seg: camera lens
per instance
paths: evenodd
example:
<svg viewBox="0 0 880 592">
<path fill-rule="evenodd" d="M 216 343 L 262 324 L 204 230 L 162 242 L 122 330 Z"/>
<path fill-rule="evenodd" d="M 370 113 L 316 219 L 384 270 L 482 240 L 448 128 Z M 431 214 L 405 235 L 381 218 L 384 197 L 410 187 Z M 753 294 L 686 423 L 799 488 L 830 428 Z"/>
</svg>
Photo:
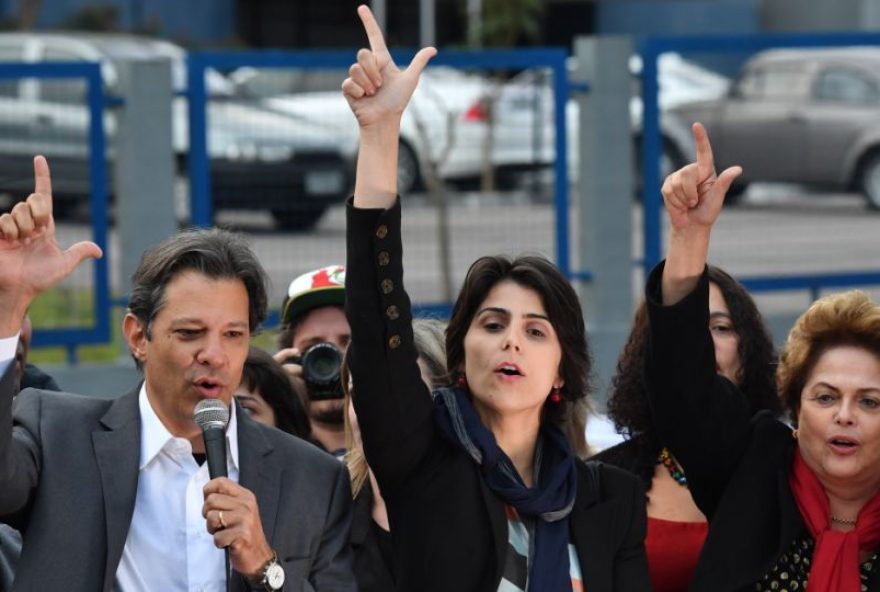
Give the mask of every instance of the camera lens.
<svg viewBox="0 0 880 592">
<path fill-rule="evenodd" d="M 339 370 L 340 362 L 338 352 L 333 348 L 312 349 L 309 359 L 309 372 L 313 380 L 323 382 L 331 380 L 336 377 Z"/>
<path fill-rule="evenodd" d="M 339 398 L 343 396 L 340 378 L 342 355 L 340 351 L 334 344 L 327 342 L 322 342 L 309 347 L 302 356 L 303 377 L 309 390 L 309 395 L 312 400 Z"/>
</svg>

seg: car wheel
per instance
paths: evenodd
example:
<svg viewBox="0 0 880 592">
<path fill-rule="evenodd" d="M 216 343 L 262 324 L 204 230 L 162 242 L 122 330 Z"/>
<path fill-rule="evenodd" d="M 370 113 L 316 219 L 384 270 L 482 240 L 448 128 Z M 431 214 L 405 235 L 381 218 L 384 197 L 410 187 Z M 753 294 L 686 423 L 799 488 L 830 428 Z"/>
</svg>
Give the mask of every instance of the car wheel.
<svg viewBox="0 0 880 592">
<path fill-rule="evenodd" d="M 660 165 L 660 181 L 661 187 L 666 177 L 685 165 L 679 151 L 668 139 L 664 138 L 661 148 Z M 634 169 L 633 173 L 635 181 L 634 185 L 635 191 L 633 196 L 635 201 L 641 201 L 643 192 L 642 173 L 641 142 L 639 138 L 635 138 L 633 158 Z"/>
<path fill-rule="evenodd" d="M 285 230 L 298 231 L 303 231 L 311 229 L 315 226 L 326 210 L 326 206 L 306 206 L 293 210 L 271 211 L 278 227 Z"/>
<path fill-rule="evenodd" d="M 420 170 L 418 158 L 415 152 L 408 143 L 401 141 L 399 145 L 398 166 L 398 192 L 402 195 L 409 193 L 419 186 L 420 176 Z"/>
<path fill-rule="evenodd" d="M 741 203 L 748 187 L 748 183 L 735 181 L 728 190 L 723 203 L 724 207 L 731 206 L 735 206 Z"/>
<path fill-rule="evenodd" d="M 868 208 L 874 210 L 880 210 L 880 152 L 875 152 L 867 157 L 860 168 L 859 187 L 863 194 Z"/>
</svg>

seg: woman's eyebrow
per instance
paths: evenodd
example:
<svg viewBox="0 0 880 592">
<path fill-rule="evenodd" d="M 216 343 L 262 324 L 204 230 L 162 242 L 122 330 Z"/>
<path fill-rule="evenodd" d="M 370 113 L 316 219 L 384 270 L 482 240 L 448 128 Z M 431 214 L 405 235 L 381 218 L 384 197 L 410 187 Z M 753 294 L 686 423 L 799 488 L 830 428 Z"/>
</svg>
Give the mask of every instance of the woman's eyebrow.
<svg viewBox="0 0 880 592">
<path fill-rule="evenodd" d="M 478 316 L 489 312 L 501 314 L 508 316 L 511 314 L 509 310 L 501 307 L 495 307 L 489 306 L 491 307 L 486 307 L 479 310 L 475 316 Z"/>
<path fill-rule="evenodd" d="M 539 319 L 544 320 L 549 322 L 549 318 L 547 315 L 539 313 L 528 313 L 523 316 L 526 318 L 535 319 Z"/>
</svg>

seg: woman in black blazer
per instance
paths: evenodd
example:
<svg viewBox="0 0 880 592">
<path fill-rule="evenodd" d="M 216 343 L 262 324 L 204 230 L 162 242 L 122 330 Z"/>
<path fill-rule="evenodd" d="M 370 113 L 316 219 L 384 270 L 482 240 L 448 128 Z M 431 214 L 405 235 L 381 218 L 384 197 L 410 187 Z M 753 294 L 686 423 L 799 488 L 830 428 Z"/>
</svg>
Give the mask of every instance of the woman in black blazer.
<svg viewBox="0 0 880 592">
<path fill-rule="evenodd" d="M 877 557 L 880 528 L 880 306 L 858 291 L 830 296 L 819 300 L 794 324 L 777 371 L 783 401 L 797 430 L 793 430 L 766 411 L 751 416 L 747 400 L 733 383 L 718 374 L 708 324 L 708 284 L 705 267 L 710 231 L 720 211 L 726 190 L 741 171 L 735 166 L 716 176 L 706 129 L 694 124 L 698 160 L 670 176 L 663 185 L 663 195 L 672 226 L 667 260 L 651 273 L 646 290 L 651 334 L 646 371 L 654 422 L 663 441 L 684 468 L 694 500 L 710 521 L 709 531 L 690 590 L 698 591 L 793 590 L 849 592 L 880 590 Z"/>
<path fill-rule="evenodd" d="M 420 378 L 412 336 L 410 301 L 403 287 L 400 205 L 395 193 L 399 119 L 433 50 L 423 48 L 404 72 L 395 67 L 369 9 L 359 8 L 372 50 L 361 50 L 342 88 L 360 124 L 361 136 L 354 200 L 348 205 L 346 307 L 353 335 L 348 354 L 354 389 L 354 401 L 367 459 L 377 479 L 388 510 L 399 590 L 493 592 L 500 589 L 551 592 L 566 590 L 645 590 L 649 588 L 643 543 L 645 528 L 644 494 L 634 477 L 611 467 L 577 462 L 560 427 L 570 409 L 586 396 L 589 358 L 583 320 L 575 292 L 555 267 L 543 258 L 483 257 L 472 266 L 456 304 L 447 331 L 448 366 L 456 385 L 436 391 L 433 399 Z"/>
<path fill-rule="evenodd" d="M 647 303 L 643 302 L 636 311 L 629 336 L 618 361 L 616 373 L 611 382 L 611 394 L 607 403 L 607 414 L 619 432 L 627 436 L 625 441 L 600 453 L 593 458 L 630 471 L 639 476 L 648 491 L 647 502 L 648 525 L 645 543 L 653 592 L 677 592 L 688 589 L 708 530 L 706 518 L 696 505 L 688 487 L 688 477 L 661 441 L 652 420 L 644 372 L 649 336 Z M 781 403 L 777 394 L 775 377 L 776 357 L 772 340 L 755 302 L 743 286 L 722 269 L 709 265 L 706 271 L 710 289 L 708 330 L 711 335 L 715 353 L 717 372 L 736 385 L 746 398 L 751 415 L 765 408 L 777 417 L 781 412 Z"/>
</svg>

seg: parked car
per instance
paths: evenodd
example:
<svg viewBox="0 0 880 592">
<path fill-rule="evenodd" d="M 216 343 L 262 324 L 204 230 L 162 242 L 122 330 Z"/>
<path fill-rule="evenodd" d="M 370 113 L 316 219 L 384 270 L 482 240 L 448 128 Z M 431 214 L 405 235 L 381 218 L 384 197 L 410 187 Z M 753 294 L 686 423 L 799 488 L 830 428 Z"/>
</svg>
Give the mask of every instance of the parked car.
<svg viewBox="0 0 880 592">
<path fill-rule="evenodd" d="M 545 69 L 528 69 L 520 73 L 503 86 L 492 101 L 494 118 L 493 130 L 495 150 L 493 161 L 499 166 L 506 168 L 537 168 L 549 166 L 555 161 L 555 135 L 552 75 Z M 674 53 L 663 53 L 658 60 L 659 106 L 662 112 L 689 101 L 723 96 L 729 86 L 729 79 L 689 61 Z M 682 130 L 677 127 L 669 129 L 661 122 L 663 158 L 661 168 L 668 173 L 684 163 L 694 150 L 681 143 L 690 137 L 689 132 L 681 139 Z M 578 166 L 579 109 L 576 100 L 569 99 L 566 104 L 566 119 L 568 131 L 569 173 L 572 182 L 578 178 Z M 642 100 L 639 88 L 635 88 L 629 103 L 631 131 L 637 162 L 641 148 Z M 634 82 L 641 69 L 641 61 L 635 55 L 629 65 Z M 637 168 L 636 178 L 641 174 Z M 571 61 L 569 70 L 575 65 Z"/>
<path fill-rule="evenodd" d="M 480 101 L 490 83 L 484 78 L 447 67 L 429 67 L 424 73 L 401 122 L 401 136 L 399 150 L 398 181 L 399 191 L 404 194 L 423 184 L 426 167 L 434 163 L 440 178 L 450 180 L 480 176 L 482 147 L 488 132 Z M 299 92 L 318 77 L 304 78 L 302 69 L 258 69 L 247 67 L 234 72 L 229 76 L 236 84 L 237 92 L 242 96 L 261 100 L 262 105 L 277 112 L 301 117 L 327 124 L 347 137 L 347 153 L 353 158 L 358 146 L 358 127 L 339 88 L 343 75 L 336 80 L 332 90 Z"/>
<path fill-rule="evenodd" d="M 339 203 L 350 187 L 350 162 L 341 150 L 345 140 L 330 128 L 302 119 L 279 114 L 238 99 L 230 82 L 216 71 L 210 70 L 205 74 L 208 88 L 208 147 L 214 209 L 268 209 L 282 227 L 300 229 L 313 226 L 330 204 Z M 85 102 L 86 82 L 80 79 L 8 79 L 0 81 L 0 191 L 22 194 L 30 191 L 30 161 L 34 153 L 43 153 L 49 158 L 53 174 L 53 187 L 60 212 L 82 201 L 89 192 L 87 127 L 89 114 Z M 0 33 L 0 60 L 28 62 L 57 61 L 99 61 L 106 93 L 118 94 L 118 61 L 126 59 L 166 58 L 171 61 L 173 82 L 172 133 L 179 174 L 185 175 L 189 148 L 189 130 L 186 100 L 182 95 L 186 82 L 184 49 L 165 41 L 118 34 L 74 33 Z M 113 160 L 116 125 L 113 109 L 105 110 L 104 125 L 108 140 L 108 159 Z"/>
<path fill-rule="evenodd" d="M 720 169 L 735 164 L 742 165 L 744 172 L 732 190 L 739 193 L 751 182 L 793 182 L 822 188 L 862 191 L 868 208 L 880 210 L 880 47 L 851 47 L 847 48 L 771 50 L 757 54 L 746 63 L 730 92 L 721 98 L 682 105 L 670 111 L 684 129 L 696 120 L 705 124 L 711 139 L 716 165 Z"/>
</svg>

